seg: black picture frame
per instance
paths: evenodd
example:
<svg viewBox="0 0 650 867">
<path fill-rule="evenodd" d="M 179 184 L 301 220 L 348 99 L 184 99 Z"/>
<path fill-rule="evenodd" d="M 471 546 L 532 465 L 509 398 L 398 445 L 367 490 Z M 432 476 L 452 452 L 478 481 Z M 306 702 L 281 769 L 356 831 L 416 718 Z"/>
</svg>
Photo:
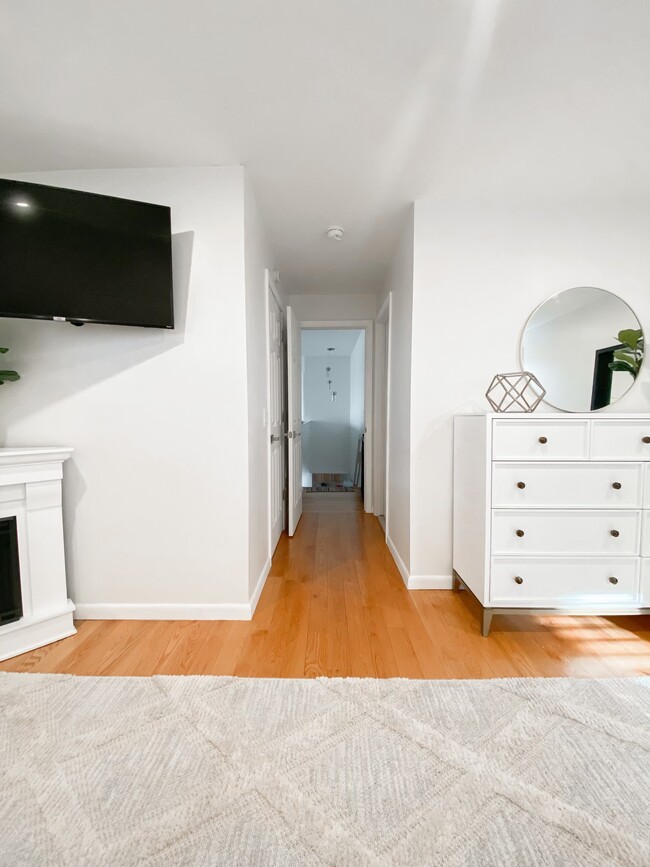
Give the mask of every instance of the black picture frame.
<svg viewBox="0 0 650 867">
<path fill-rule="evenodd" d="M 591 411 L 601 409 L 611 404 L 611 394 L 614 371 L 609 367 L 610 363 L 614 361 L 614 353 L 619 350 L 625 348 L 625 344 L 619 344 L 596 350 L 595 357 L 591 403 L 590 407 Z"/>
</svg>

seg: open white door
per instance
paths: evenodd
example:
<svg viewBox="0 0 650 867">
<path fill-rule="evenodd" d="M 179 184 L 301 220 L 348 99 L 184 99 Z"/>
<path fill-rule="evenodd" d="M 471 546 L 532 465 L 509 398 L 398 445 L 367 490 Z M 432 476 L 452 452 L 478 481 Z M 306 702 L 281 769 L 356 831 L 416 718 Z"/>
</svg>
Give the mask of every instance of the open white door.
<svg viewBox="0 0 650 867">
<path fill-rule="evenodd" d="M 286 435 L 288 439 L 288 483 L 289 493 L 288 516 L 288 535 L 293 537 L 302 513 L 302 398 L 301 323 L 295 316 L 291 307 L 287 307 L 288 403 L 288 421 L 289 429 Z"/>
<path fill-rule="evenodd" d="M 270 438 L 269 472 L 270 538 L 270 554 L 273 555 L 285 525 L 284 486 L 285 482 L 283 428 L 284 392 L 284 351 L 282 311 L 271 288 L 271 278 L 266 272 L 269 281 L 268 296 L 268 320 L 269 330 L 268 339 L 269 361 L 269 401 L 268 422 Z"/>
</svg>

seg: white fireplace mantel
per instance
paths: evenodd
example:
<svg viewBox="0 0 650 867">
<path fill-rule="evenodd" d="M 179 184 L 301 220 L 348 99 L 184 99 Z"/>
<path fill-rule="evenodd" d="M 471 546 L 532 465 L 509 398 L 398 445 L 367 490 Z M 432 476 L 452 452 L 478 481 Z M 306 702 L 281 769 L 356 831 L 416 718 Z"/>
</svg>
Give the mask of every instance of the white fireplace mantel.
<svg viewBox="0 0 650 867">
<path fill-rule="evenodd" d="M 19 620 L 0 626 L 0 661 L 74 634 L 73 614 L 75 607 L 67 595 L 63 535 L 61 482 L 63 474 L 63 464 L 72 454 L 73 449 L 60 447 L 40 448 L 0 448 L 0 518 L 16 517 L 23 615 Z"/>
</svg>

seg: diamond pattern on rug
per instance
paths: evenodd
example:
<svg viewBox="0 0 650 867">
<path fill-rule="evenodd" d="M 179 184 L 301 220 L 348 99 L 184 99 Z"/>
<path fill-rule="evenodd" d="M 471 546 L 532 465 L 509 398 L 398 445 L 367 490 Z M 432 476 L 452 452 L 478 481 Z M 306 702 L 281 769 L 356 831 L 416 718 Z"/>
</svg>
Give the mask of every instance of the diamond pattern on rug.
<svg viewBox="0 0 650 867">
<path fill-rule="evenodd" d="M 426 802 L 458 775 L 457 771 L 417 744 L 366 717 L 358 717 L 323 742 L 315 753 L 307 756 L 304 762 L 294 767 L 289 776 L 324 813 L 332 815 L 353 834 L 359 836 L 370 850 L 379 851 L 384 848 L 386 838 L 399 836 L 400 831 L 413 815 L 415 805 Z M 347 774 L 347 768 L 355 768 L 359 773 Z"/>
<path fill-rule="evenodd" d="M 436 867 L 550 865 L 645 867 L 650 864 L 649 679 L 442 681 L 326 679 L 296 681 L 200 677 L 111 678 L 1 674 L 0 679 L 0 728 L 4 753 L 0 768 L 0 864 L 68 867 L 130 865 L 259 865 L 265 867 L 325 865 Z"/>
</svg>

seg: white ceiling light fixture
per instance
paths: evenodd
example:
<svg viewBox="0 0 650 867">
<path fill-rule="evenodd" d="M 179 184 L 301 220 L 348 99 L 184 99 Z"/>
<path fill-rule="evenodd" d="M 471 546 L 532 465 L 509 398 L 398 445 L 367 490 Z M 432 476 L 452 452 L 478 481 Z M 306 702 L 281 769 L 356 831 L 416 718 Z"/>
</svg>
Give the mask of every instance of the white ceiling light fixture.
<svg viewBox="0 0 650 867">
<path fill-rule="evenodd" d="M 343 227 L 335 225 L 329 228 L 326 233 L 327 237 L 331 240 L 337 241 L 341 241 L 344 235 L 344 231 Z"/>
</svg>

